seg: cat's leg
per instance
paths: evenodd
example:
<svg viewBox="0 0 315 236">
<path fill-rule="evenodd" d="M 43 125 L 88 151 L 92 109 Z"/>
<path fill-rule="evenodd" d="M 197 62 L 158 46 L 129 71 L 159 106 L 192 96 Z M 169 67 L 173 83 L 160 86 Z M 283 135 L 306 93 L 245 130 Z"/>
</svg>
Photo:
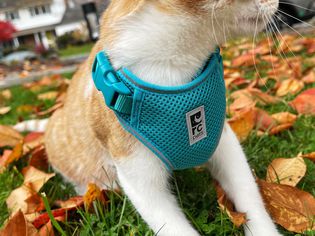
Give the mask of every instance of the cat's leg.
<svg viewBox="0 0 315 236">
<path fill-rule="evenodd" d="M 276 227 L 265 209 L 263 201 L 256 183 L 246 159 L 245 155 L 237 138 L 228 124 L 226 123 L 217 149 L 208 164 L 210 171 L 213 176 L 221 185 L 226 192 L 228 196 L 234 203 L 238 212 L 244 212 L 247 214 L 248 222 L 245 228 L 246 236 L 273 236 L 280 235 L 276 229 Z"/>
<path fill-rule="evenodd" d="M 169 174 L 164 165 L 154 154 L 142 145 L 138 145 L 137 150 L 130 156 L 118 159 L 115 160 L 117 171 L 119 181 L 125 192 L 137 210 L 155 233 L 160 236 L 195 236 L 199 235 L 196 230 L 192 227 L 179 207 L 175 198 L 171 193 L 169 189 L 168 182 Z"/>
</svg>

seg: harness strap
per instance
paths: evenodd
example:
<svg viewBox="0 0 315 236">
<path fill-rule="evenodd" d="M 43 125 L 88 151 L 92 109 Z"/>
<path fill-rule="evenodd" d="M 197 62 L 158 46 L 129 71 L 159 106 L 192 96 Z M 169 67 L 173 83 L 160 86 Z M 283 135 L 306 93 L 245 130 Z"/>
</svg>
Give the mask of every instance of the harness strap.
<svg viewBox="0 0 315 236">
<path fill-rule="evenodd" d="M 133 94 L 130 90 L 120 79 L 116 72 L 113 68 L 108 58 L 103 51 L 97 54 L 94 62 L 92 72 L 92 76 L 97 89 L 102 92 L 105 99 L 106 105 L 113 110 L 125 114 L 131 114 L 133 101 Z"/>
</svg>

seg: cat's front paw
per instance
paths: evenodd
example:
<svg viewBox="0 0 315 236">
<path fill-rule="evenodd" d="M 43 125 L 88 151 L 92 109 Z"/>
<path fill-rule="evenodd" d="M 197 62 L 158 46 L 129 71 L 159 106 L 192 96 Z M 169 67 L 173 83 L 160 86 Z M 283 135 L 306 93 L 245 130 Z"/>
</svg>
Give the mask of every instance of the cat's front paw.
<svg viewBox="0 0 315 236">
<path fill-rule="evenodd" d="M 267 226 L 262 224 L 260 225 L 254 225 L 248 224 L 244 226 L 245 234 L 245 236 L 281 236 L 283 235 L 279 233 L 275 225 L 271 225 Z"/>
</svg>

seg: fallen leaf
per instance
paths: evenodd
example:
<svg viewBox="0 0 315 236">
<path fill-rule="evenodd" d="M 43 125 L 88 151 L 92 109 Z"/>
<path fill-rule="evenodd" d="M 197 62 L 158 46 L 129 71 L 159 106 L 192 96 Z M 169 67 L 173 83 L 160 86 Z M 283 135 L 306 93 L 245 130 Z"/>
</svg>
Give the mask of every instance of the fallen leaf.
<svg viewBox="0 0 315 236">
<path fill-rule="evenodd" d="M 12 150 L 4 150 L 3 154 L 0 158 L 0 173 L 2 173 L 5 169 L 6 167 L 6 163 L 12 152 Z"/>
<path fill-rule="evenodd" d="M 303 154 L 302 153 L 301 157 L 306 158 L 314 162 L 315 162 L 315 152 L 311 152 L 313 153 Z"/>
<path fill-rule="evenodd" d="M 291 158 L 280 158 L 274 159 L 268 167 L 267 172 L 266 181 L 272 183 L 277 183 L 289 185 L 294 187 L 298 184 L 301 179 L 305 176 L 306 170 L 307 168 L 303 158 L 298 156 L 299 157 Z"/>
<path fill-rule="evenodd" d="M 249 88 L 248 90 L 250 94 L 251 94 L 254 99 L 262 105 L 275 104 L 280 102 L 281 100 L 278 98 L 267 94 L 258 89 L 254 88 Z"/>
<path fill-rule="evenodd" d="M 14 213 L 20 210 L 23 212 L 27 212 L 28 206 L 25 200 L 26 200 L 39 191 L 44 184 L 51 178 L 56 175 L 54 173 L 50 174 L 45 173 L 31 166 L 30 166 L 23 169 L 22 173 L 24 177 L 24 181 L 22 185 L 18 188 L 12 191 L 6 201 L 8 209 L 13 213 Z"/>
<path fill-rule="evenodd" d="M 12 152 L 8 158 L 5 163 L 5 167 L 6 167 L 10 164 L 18 160 L 22 157 L 23 153 L 23 142 L 19 142 L 14 148 Z"/>
<path fill-rule="evenodd" d="M 256 109 L 256 115 L 255 124 L 256 128 L 260 130 L 265 131 L 269 130 L 275 127 L 276 125 L 276 121 L 265 111 L 261 109 Z"/>
<path fill-rule="evenodd" d="M 296 121 L 297 117 L 298 116 L 289 112 L 279 112 L 281 113 L 276 113 L 271 115 L 274 120 L 276 120 L 278 124 L 294 123 Z"/>
<path fill-rule="evenodd" d="M 233 204 L 228 198 L 226 194 L 220 185 L 216 182 L 215 185 L 215 187 L 217 195 L 217 201 L 221 210 L 227 213 L 227 214 L 233 223 L 236 227 L 240 227 L 241 226 L 247 222 L 246 215 L 245 213 L 241 213 L 236 211 L 234 208 Z"/>
<path fill-rule="evenodd" d="M 292 232 L 301 233 L 307 230 L 315 230 L 315 226 L 313 221 L 315 213 L 315 199 L 312 195 L 308 193 L 291 186 L 272 183 L 257 179 L 257 182 L 259 186 L 267 209 L 271 215 L 274 221 L 286 229 Z"/>
<path fill-rule="evenodd" d="M 281 97 L 290 94 L 294 95 L 301 91 L 304 87 L 304 82 L 299 80 L 293 79 L 287 79 L 282 82 L 276 93 L 276 95 Z"/>
<path fill-rule="evenodd" d="M 246 66 L 251 66 L 256 64 L 259 63 L 259 60 L 255 58 L 255 55 L 250 53 L 249 54 L 245 54 L 237 57 L 234 59 L 233 58 L 232 65 L 233 67 Z"/>
<path fill-rule="evenodd" d="M 287 130 L 291 128 L 292 126 L 293 128 L 293 123 L 283 123 L 285 124 L 280 124 L 272 128 L 271 129 L 269 132 L 270 135 L 274 135 L 279 133 L 285 130 Z"/>
<path fill-rule="evenodd" d="M 228 122 L 240 141 L 242 141 L 241 142 L 245 140 L 253 129 L 255 125 L 256 117 L 256 110 L 252 108 L 248 109 L 247 109 L 238 114 L 228 121 Z"/>
<path fill-rule="evenodd" d="M 91 207 L 93 202 L 95 201 L 99 201 L 104 204 L 106 204 L 108 199 L 107 198 L 103 191 L 101 191 L 101 189 L 95 184 L 91 183 L 88 185 L 88 189 L 83 198 L 85 207 L 88 209 Z"/>
<path fill-rule="evenodd" d="M 294 100 L 289 103 L 291 107 L 295 109 L 299 114 L 302 114 L 315 115 L 315 88 L 313 88 L 305 91 L 298 95 Z"/>
<path fill-rule="evenodd" d="M 22 139 L 23 141 L 23 137 L 19 132 L 12 128 L 8 126 L 6 126 L 0 125 L 0 147 L 8 146 L 13 147 L 18 144 Z"/>
<path fill-rule="evenodd" d="M 29 134 L 24 138 L 24 142 L 23 151 L 24 155 L 28 153 L 35 148 L 42 145 L 44 142 L 44 133 L 40 132 L 34 132 Z"/>
<path fill-rule="evenodd" d="M 10 218 L 4 228 L 0 232 L 0 236 L 10 236 L 8 235 L 17 236 L 32 236 L 36 235 L 37 231 L 35 227 L 31 224 L 28 223 L 25 218 L 23 213 L 20 211 L 19 211 L 11 218 Z"/>
<path fill-rule="evenodd" d="M 37 96 L 38 100 L 53 100 L 57 98 L 58 92 L 56 91 L 51 91 L 49 92 L 48 92 L 40 94 Z"/>
<path fill-rule="evenodd" d="M 307 84 L 315 83 L 315 74 L 314 70 L 311 70 L 309 73 L 302 78 L 302 81 Z"/>
<path fill-rule="evenodd" d="M 1 107 L 0 110 L 0 115 L 4 115 L 10 112 L 11 111 L 11 107 Z"/>
<path fill-rule="evenodd" d="M 31 152 L 31 156 L 29 160 L 29 165 L 41 170 L 48 170 L 48 166 L 49 167 L 47 154 L 44 146 L 42 145 L 37 147 Z"/>
</svg>

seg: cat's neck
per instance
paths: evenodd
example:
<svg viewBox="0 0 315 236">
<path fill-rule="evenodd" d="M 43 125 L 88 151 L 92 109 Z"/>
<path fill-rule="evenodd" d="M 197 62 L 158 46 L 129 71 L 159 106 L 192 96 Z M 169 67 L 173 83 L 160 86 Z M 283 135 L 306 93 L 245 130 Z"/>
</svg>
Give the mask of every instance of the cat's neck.
<svg viewBox="0 0 315 236">
<path fill-rule="evenodd" d="M 148 6 L 135 16 L 132 16 L 118 25 L 119 29 L 119 33 L 115 40 L 110 48 L 105 47 L 115 68 L 126 67 L 130 69 L 133 73 L 143 80 L 158 85 L 169 86 L 182 85 L 191 81 L 194 76 L 203 65 L 215 48 L 217 44 L 210 30 L 206 28 L 207 23 L 201 19 L 195 19 L 191 16 L 179 16 L 168 14 L 151 6 Z"/>
</svg>

